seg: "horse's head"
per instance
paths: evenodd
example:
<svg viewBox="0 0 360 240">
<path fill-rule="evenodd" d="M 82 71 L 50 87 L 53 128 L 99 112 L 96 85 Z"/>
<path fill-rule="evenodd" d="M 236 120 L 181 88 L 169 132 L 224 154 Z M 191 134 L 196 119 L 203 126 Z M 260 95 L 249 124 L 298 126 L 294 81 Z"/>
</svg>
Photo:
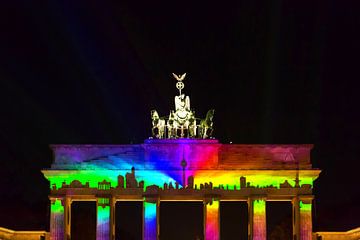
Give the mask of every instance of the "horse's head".
<svg viewBox="0 0 360 240">
<path fill-rule="evenodd" d="M 174 111 L 170 111 L 169 118 L 170 119 L 174 119 L 175 118 L 175 114 Z"/>
<path fill-rule="evenodd" d="M 210 109 L 207 113 L 206 118 L 210 120 L 212 120 L 213 119 L 215 110 L 214 109 Z"/>
<path fill-rule="evenodd" d="M 154 119 L 159 119 L 159 116 L 156 110 L 151 110 L 151 117 L 154 121 Z"/>
</svg>

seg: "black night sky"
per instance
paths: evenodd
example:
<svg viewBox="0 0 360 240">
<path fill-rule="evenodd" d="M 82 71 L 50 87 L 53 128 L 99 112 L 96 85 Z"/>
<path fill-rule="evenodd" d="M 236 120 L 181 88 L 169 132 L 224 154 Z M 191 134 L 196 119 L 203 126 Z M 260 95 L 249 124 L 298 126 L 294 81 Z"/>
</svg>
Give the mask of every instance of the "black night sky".
<svg viewBox="0 0 360 240">
<path fill-rule="evenodd" d="M 322 169 L 321 177 L 315 182 L 314 231 L 348 230 L 360 226 L 359 184 L 360 138 L 359 90 L 355 83 L 359 81 L 360 25 L 359 8 L 349 0 L 344 3 L 332 1 L 240 1 L 224 4 L 216 2 L 133 1 L 129 3 L 121 1 L 25 1 L 5 1 L 0 4 L 0 173 L 1 179 L 0 204 L 0 226 L 15 229 L 31 230 L 48 228 L 49 215 L 48 204 L 48 183 L 41 174 L 41 169 L 50 167 L 52 160 L 49 144 L 117 144 L 140 143 L 150 135 L 150 110 L 156 108 L 161 115 L 166 115 L 173 106 L 173 98 L 177 92 L 171 73 L 188 73 L 185 83 L 185 93 L 191 97 L 191 104 L 198 116 L 204 116 L 208 109 L 215 108 L 215 135 L 222 143 L 313 143 L 312 162 L 314 167 Z"/>
</svg>

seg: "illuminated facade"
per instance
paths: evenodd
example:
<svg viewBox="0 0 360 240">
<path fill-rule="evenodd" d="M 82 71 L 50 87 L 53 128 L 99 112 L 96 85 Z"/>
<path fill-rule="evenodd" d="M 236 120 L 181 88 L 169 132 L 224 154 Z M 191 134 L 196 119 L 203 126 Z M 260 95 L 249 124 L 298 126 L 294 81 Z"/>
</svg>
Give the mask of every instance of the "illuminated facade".
<svg viewBox="0 0 360 240">
<path fill-rule="evenodd" d="M 313 145 L 257 145 L 221 144 L 211 137 L 213 112 L 203 120 L 199 121 L 191 113 L 189 100 L 181 94 L 183 76 L 177 76 L 180 93 L 176 101 L 174 115 L 167 118 L 161 118 L 152 111 L 153 123 L 153 138 L 145 140 L 143 144 L 119 145 L 52 145 L 55 160 L 50 169 L 41 171 L 50 182 L 51 190 L 50 198 L 51 202 L 50 233 L 52 240 L 71 239 L 71 204 L 75 201 L 97 201 L 97 217 L 96 240 L 115 240 L 115 205 L 118 200 L 143 201 L 143 240 L 156 240 L 159 236 L 159 207 L 162 201 L 201 201 L 204 205 L 204 240 L 220 240 L 220 217 L 219 206 L 221 201 L 244 201 L 248 202 L 249 220 L 248 229 L 249 239 L 266 240 L 266 202 L 271 201 L 290 201 L 293 205 L 293 239 L 311 239 L 312 231 L 311 205 L 313 197 L 312 192 L 313 181 L 318 177 L 320 171 L 312 168 L 310 161 L 310 151 Z M 174 120 L 178 123 L 169 122 Z"/>
</svg>

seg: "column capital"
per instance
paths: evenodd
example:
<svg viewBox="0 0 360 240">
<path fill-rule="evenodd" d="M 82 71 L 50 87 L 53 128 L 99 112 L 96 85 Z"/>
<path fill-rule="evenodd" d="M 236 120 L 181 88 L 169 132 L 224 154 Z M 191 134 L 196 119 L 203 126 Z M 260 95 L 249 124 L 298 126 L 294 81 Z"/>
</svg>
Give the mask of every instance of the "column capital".
<svg viewBox="0 0 360 240">
<path fill-rule="evenodd" d="M 97 197 L 96 202 L 97 202 L 97 206 L 99 206 L 105 208 L 106 206 L 110 206 L 110 202 L 111 198 L 103 197 Z"/>
<path fill-rule="evenodd" d="M 249 195 L 248 197 L 248 201 L 255 200 L 265 200 L 266 202 L 267 198 L 267 195 Z"/>
<path fill-rule="evenodd" d="M 48 197 L 52 205 L 56 200 L 61 200 L 59 201 L 63 202 L 63 197 L 60 197 L 50 196 Z"/>
<path fill-rule="evenodd" d="M 302 201 L 304 203 L 312 203 L 312 201 L 314 198 L 314 196 L 312 195 L 299 195 L 298 197 L 299 201 Z"/>
<path fill-rule="evenodd" d="M 297 195 L 293 197 L 292 200 L 293 205 L 295 202 L 302 201 L 304 203 L 311 203 L 314 198 L 314 195 Z"/>
</svg>

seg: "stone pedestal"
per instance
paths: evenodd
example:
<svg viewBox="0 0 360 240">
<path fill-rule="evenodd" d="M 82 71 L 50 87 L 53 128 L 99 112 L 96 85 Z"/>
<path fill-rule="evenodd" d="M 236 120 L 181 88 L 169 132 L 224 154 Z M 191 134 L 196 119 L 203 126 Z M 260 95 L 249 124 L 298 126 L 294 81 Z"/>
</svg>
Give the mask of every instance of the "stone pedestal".
<svg viewBox="0 0 360 240">
<path fill-rule="evenodd" d="M 61 199 L 53 198 L 55 199 L 50 199 L 51 201 L 50 212 L 51 210 L 50 217 L 50 235 L 51 240 L 64 240 L 64 207 L 62 204 Z"/>
<path fill-rule="evenodd" d="M 219 201 L 212 201 L 212 203 L 205 203 L 204 201 L 204 224 L 205 224 L 204 228 L 205 236 L 205 240 L 219 240 L 220 238 L 220 232 L 219 205 Z"/>
</svg>

